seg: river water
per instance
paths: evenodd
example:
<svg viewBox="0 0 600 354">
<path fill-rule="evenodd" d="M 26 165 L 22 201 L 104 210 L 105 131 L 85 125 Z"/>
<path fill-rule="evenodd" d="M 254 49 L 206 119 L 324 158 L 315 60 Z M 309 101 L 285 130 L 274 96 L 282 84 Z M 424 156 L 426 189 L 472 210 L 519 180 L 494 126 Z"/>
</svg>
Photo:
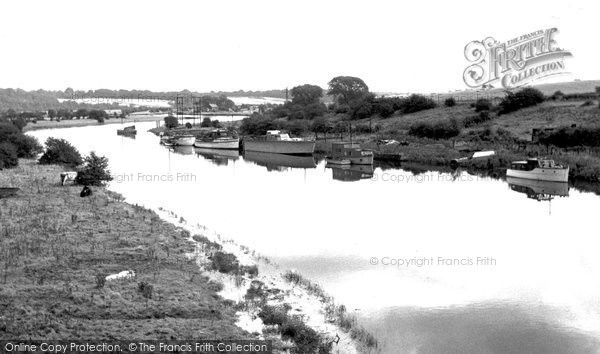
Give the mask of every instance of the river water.
<svg viewBox="0 0 600 354">
<path fill-rule="evenodd" d="M 116 135 L 117 125 L 57 129 L 29 132 L 42 142 L 49 136 L 66 138 L 83 153 L 94 151 L 109 158 L 113 180 L 108 188 L 124 195 L 127 201 L 155 209 L 162 207 L 194 223 L 199 223 L 267 256 L 286 269 L 294 269 L 321 285 L 351 312 L 379 339 L 383 351 L 389 353 L 589 353 L 600 352 L 600 263 L 597 225 L 600 197 L 558 184 L 543 184 L 517 180 L 507 181 L 478 177 L 461 172 L 451 174 L 427 171 L 418 174 L 402 169 L 369 168 L 345 170 L 326 168 L 324 161 L 304 158 L 255 154 L 240 156 L 235 152 L 222 152 L 189 148 L 171 150 L 159 144 L 159 138 L 145 131 L 155 126 L 155 122 L 137 123 L 138 136 L 134 139 Z"/>
</svg>

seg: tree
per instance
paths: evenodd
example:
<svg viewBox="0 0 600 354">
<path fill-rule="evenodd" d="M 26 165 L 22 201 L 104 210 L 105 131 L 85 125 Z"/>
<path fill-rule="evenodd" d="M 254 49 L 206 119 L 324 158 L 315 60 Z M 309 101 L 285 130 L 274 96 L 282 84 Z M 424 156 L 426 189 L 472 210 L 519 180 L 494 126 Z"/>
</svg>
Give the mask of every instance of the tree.
<svg viewBox="0 0 600 354">
<path fill-rule="evenodd" d="M 63 164 L 72 167 L 76 167 L 82 163 L 82 157 L 75 147 L 74 147 L 67 141 L 63 139 L 53 138 L 48 138 L 45 144 L 46 146 L 46 150 L 39 160 L 40 164 Z"/>
<path fill-rule="evenodd" d="M 83 118 L 88 116 L 89 114 L 88 110 L 83 108 L 81 108 L 76 111 L 75 116 L 79 119 Z"/>
<path fill-rule="evenodd" d="M 315 85 L 305 84 L 305 85 L 293 87 L 291 91 L 292 97 L 292 103 L 295 104 L 305 106 L 313 104 L 318 104 L 323 94 L 323 89 L 320 87 Z"/>
<path fill-rule="evenodd" d="M 339 104 L 348 104 L 353 101 L 364 97 L 369 91 L 368 87 L 361 78 L 346 76 L 339 76 L 334 78 L 328 83 L 329 87 L 328 94 L 336 97 Z"/>
<path fill-rule="evenodd" d="M 18 158 L 16 149 L 13 145 L 5 142 L 1 142 L 0 145 L 0 170 L 8 168 L 16 167 L 18 164 Z"/>
<path fill-rule="evenodd" d="M 201 124 L 201 127 L 211 127 L 211 119 L 209 117 L 205 117 L 204 119 L 203 117 L 203 120 Z"/>
<path fill-rule="evenodd" d="M 56 111 L 53 109 L 49 109 L 47 115 L 48 113 L 48 117 L 52 120 L 56 117 Z"/>
<path fill-rule="evenodd" d="M 448 97 L 450 98 L 445 99 L 444 104 L 447 107 L 452 107 L 456 105 L 456 102 L 454 98 L 452 97 Z"/>
<path fill-rule="evenodd" d="M 164 118 L 165 124 L 165 125 L 168 129 L 172 129 L 178 126 L 179 123 L 176 117 L 170 115 Z"/>
<path fill-rule="evenodd" d="M 79 171 L 75 180 L 77 184 L 99 186 L 103 185 L 105 181 L 110 181 L 113 179 L 108 168 L 108 159 L 105 157 L 96 155 L 96 153 L 92 151 L 89 156 L 86 156 L 84 160 L 84 167 Z"/>
</svg>

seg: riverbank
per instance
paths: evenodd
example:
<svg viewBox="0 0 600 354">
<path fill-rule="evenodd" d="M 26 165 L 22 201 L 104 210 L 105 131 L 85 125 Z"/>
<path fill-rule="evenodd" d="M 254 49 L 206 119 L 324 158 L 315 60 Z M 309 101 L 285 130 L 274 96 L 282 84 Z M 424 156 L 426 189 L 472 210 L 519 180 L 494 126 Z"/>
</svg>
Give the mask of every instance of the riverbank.
<svg viewBox="0 0 600 354">
<path fill-rule="evenodd" d="M 21 188 L 16 197 L 0 200 L 0 243 L 2 251 L 0 301 L 3 310 L 0 317 L 1 339 L 24 339 L 35 338 L 54 339 L 175 339 L 271 339 L 276 352 L 286 352 L 304 343 L 315 349 L 330 346 L 331 352 L 352 353 L 361 345 L 362 338 L 369 338 L 372 352 L 377 343 L 355 323 L 347 328 L 340 325 L 344 317 L 333 316 L 327 308 L 331 306 L 299 284 L 287 283 L 277 268 L 248 249 L 209 233 L 199 225 L 189 226 L 180 218 L 162 209 L 157 213 L 138 206 L 125 203 L 120 195 L 101 188 L 95 188 L 92 197 L 79 198 L 79 186 L 60 186 L 58 176 L 62 169 L 57 166 L 42 166 L 30 160 L 20 160 L 20 167 L 0 172 L 0 186 Z M 274 320 L 271 313 L 273 308 L 284 309 L 285 316 Z"/>
<path fill-rule="evenodd" d="M 23 132 L 45 129 L 69 128 L 74 127 L 93 126 L 111 124 L 120 124 L 122 123 L 127 126 L 138 122 L 161 121 L 166 117 L 166 113 L 161 115 L 149 115 L 129 116 L 128 118 L 124 118 L 122 122 L 120 118 L 114 118 L 106 119 L 103 123 L 99 123 L 95 120 L 91 119 L 78 119 L 55 121 L 50 121 L 42 120 L 35 123 L 30 123 L 25 126 Z"/>
</svg>

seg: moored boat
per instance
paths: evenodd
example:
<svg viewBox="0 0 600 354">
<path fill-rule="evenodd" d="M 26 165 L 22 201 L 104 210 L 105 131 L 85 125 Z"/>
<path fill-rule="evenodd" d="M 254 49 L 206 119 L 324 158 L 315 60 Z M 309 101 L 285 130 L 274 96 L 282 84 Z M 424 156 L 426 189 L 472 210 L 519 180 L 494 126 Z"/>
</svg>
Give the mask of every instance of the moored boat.
<svg viewBox="0 0 600 354">
<path fill-rule="evenodd" d="M 556 164 L 554 160 L 531 158 L 525 161 L 516 161 L 511 163 L 511 167 L 506 172 L 506 176 L 511 177 L 543 181 L 566 182 L 568 181 L 569 167 L 565 167 L 559 164 Z"/>
<path fill-rule="evenodd" d="M 374 156 L 373 151 L 369 150 L 362 149 L 358 143 L 348 142 L 333 142 L 332 145 L 332 152 L 327 161 L 329 162 L 330 159 L 339 161 L 348 160 L 351 164 L 366 165 L 372 165 Z"/>
<path fill-rule="evenodd" d="M 325 159 L 328 165 L 350 165 L 351 163 L 350 159 L 336 158 L 329 157 Z"/>
<path fill-rule="evenodd" d="M 293 155 L 312 155 L 314 151 L 315 143 L 314 141 L 310 141 L 299 138 L 292 138 L 286 133 L 282 133 L 278 130 L 269 130 L 265 136 L 256 138 L 244 139 L 243 145 L 244 151 L 248 151 L 268 153 L 273 153 Z"/>
<path fill-rule="evenodd" d="M 199 137 L 196 137 L 196 142 L 195 140 L 194 146 L 198 148 L 212 149 L 239 150 L 239 138 L 230 133 L 223 129 L 219 129 Z"/>
<path fill-rule="evenodd" d="M 196 138 L 194 136 L 190 135 L 178 135 L 180 136 L 175 136 L 171 138 L 172 144 L 176 146 L 193 146 L 195 142 Z"/>
<path fill-rule="evenodd" d="M 118 135 L 136 135 L 137 133 L 137 131 L 134 124 L 131 126 L 126 127 L 123 129 L 118 129 L 117 132 Z"/>
</svg>

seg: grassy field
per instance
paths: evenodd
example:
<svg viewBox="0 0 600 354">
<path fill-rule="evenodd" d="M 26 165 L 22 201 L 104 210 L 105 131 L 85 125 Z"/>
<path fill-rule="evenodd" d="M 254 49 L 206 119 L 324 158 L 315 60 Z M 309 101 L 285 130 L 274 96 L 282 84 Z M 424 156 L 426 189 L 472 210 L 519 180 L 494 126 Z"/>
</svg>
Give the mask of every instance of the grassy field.
<svg viewBox="0 0 600 354">
<path fill-rule="evenodd" d="M 222 285 L 210 281 L 200 274 L 194 261 L 185 256 L 194 249 L 185 232 L 161 220 L 154 212 L 121 202 L 120 196 L 96 187 L 91 197 L 79 198 L 80 186 L 60 186 L 58 174 L 62 169 L 56 166 L 41 166 L 30 160 L 20 160 L 20 167 L 0 172 L 0 187 L 20 187 L 19 196 L 0 200 L 0 339 L 184 339 L 188 338 L 221 339 L 225 338 L 252 339 L 257 338 L 235 326 L 235 311 L 232 305 L 217 295 Z M 135 271 L 135 277 L 121 280 L 106 280 L 105 276 L 129 270 Z"/>
</svg>

